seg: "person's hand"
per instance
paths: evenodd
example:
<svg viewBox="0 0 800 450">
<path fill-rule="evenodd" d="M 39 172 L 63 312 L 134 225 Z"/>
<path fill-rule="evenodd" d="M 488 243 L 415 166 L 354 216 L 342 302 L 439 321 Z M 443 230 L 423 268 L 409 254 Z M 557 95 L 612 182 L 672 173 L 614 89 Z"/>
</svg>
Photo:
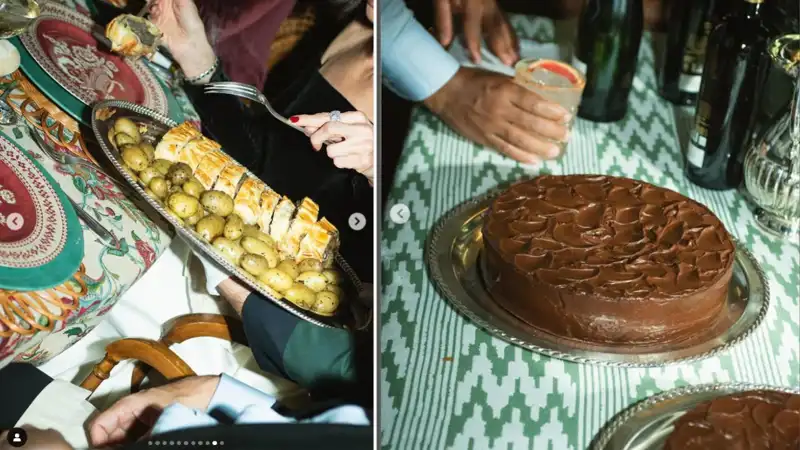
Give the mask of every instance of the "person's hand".
<svg viewBox="0 0 800 450">
<path fill-rule="evenodd" d="M 27 436 L 27 440 L 23 448 L 27 450 L 73 450 L 73 448 L 58 431 L 50 429 L 44 430 L 28 426 L 22 427 L 26 432 Z M 0 450 L 15 450 L 19 447 L 12 447 L 7 439 L 8 432 L 0 433 Z"/>
<path fill-rule="evenodd" d="M 543 159 L 555 158 L 560 152 L 559 147 L 548 139 L 565 142 L 568 136 L 567 122 L 570 118 L 568 111 L 559 105 L 545 100 L 534 92 L 518 85 L 508 76 L 483 70 L 462 67 L 448 83 L 424 102 L 426 106 L 461 135 L 475 142 L 495 149 L 520 162 L 534 164 Z"/>
<path fill-rule="evenodd" d="M 294 124 L 304 128 L 314 149 L 319 150 L 327 143 L 326 153 L 337 167 L 356 170 L 367 178 L 372 186 L 374 182 L 374 136 L 373 125 L 369 120 L 366 115 L 361 112 L 342 112 L 340 121 L 330 121 L 330 113 L 294 116 L 290 119 Z"/>
<path fill-rule="evenodd" d="M 481 62 L 480 50 L 482 37 L 485 33 L 489 49 L 505 64 L 510 66 L 519 60 L 519 42 L 503 11 L 499 7 L 496 0 L 434 0 L 434 7 L 437 38 L 443 46 L 447 47 L 451 44 L 454 37 L 453 17 L 457 14 L 463 15 L 463 28 L 465 45 L 473 62 L 477 64 Z"/>
<path fill-rule="evenodd" d="M 208 40 L 205 29 L 197 8 L 193 0 L 153 0 L 150 9 L 150 18 L 163 34 L 162 41 L 164 46 L 168 49 L 182 69 L 187 78 L 193 78 L 203 73 L 213 66 L 216 58 L 212 47 Z"/>
<path fill-rule="evenodd" d="M 90 442 L 93 447 L 101 447 L 125 443 L 135 439 L 151 429 L 165 407 L 174 403 L 179 403 L 190 408 L 201 410 L 206 410 L 219 382 L 219 377 L 213 376 L 201 376 L 186 378 L 167 385 L 150 389 L 125 397 L 118 401 L 91 421 L 88 427 Z"/>
</svg>

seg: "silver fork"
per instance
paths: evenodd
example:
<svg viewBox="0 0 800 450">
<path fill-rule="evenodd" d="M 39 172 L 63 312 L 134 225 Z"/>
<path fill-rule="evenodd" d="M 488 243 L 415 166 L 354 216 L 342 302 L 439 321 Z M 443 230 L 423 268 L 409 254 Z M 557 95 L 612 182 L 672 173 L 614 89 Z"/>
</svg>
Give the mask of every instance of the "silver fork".
<svg viewBox="0 0 800 450">
<path fill-rule="evenodd" d="M 301 127 L 295 125 L 286 118 L 275 111 L 265 96 L 257 89 L 251 85 L 235 82 L 217 82 L 205 84 L 204 91 L 207 94 L 226 94 L 248 99 L 261 104 L 265 106 L 270 114 L 279 121 L 305 134 L 305 130 Z"/>
<path fill-rule="evenodd" d="M 84 210 L 71 198 L 66 196 L 78 216 L 87 226 L 94 233 L 103 241 L 107 244 L 113 247 L 117 247 L 119 243 L 118 239 L 92 216 Z M 77 164 L 88 164 L 80 158 L 74 156 L 61 153 L 52 148 L 50 144 L 46 142 L 30 124 L 25 121 L 28 126 L 29 133 L 31 137 L 47 156 L 59 163 L 64 165 Z"/>
</svg>

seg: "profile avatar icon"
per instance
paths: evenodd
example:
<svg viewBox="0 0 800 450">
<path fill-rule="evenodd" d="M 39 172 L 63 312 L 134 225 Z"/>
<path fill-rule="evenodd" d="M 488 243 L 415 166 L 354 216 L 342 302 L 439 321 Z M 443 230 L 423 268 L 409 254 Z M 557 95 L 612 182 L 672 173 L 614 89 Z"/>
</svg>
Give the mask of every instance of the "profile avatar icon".
<svg viewBox="0 0 800 450">
<path fill-rule="evenodd" d="M 27 441 L 27 434 L 25 430 L 20 428 L 11 429 L 7 436 L 7 440 L 10 445 L 17 448 L 22 447 Z"/>
</svg>

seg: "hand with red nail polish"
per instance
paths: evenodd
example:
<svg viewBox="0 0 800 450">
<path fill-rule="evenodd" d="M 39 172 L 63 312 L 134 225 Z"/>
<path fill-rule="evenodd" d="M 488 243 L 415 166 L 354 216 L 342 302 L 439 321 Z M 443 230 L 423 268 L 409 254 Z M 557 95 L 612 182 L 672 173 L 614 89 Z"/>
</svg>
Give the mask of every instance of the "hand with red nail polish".
<svg viewBox="0 0 800 450">
<path fill-rule="evenodd" d="M 427 107 L 460 134 L 476 143 L 493 148 L 520 162 L 530 164 L 557 157 L 561 149 L 552 141 L 563 141 L 568 134 L 567 124 L 571 117 L 568 111 L 556 103 L 550 102 L 533 92 L 515 83 L 511 77 L 486 70 L 461 67 L 451 80 L 424 102 Z"/>
<path fill-rule="evenodd" d="M 342 112 L 339 121 L 330 121 L 330 113 L 293 116 L 292 121 L 297 125 L 303 127 L 310 138 L 312 147 L 316 150 L 320 150 L 323 145 L 327 145 L 326 152 L 336 166 L 340 168 L 352 169 L 364 175 L 373 186 L 374 180 L 374 128 L 372 123 L 364 113 L 358 111 Z"/>
<path fill-rule="evenodd" d="M 482 36 L 486 37 L 488 47 L 503 63 L 509 66 L 519 60 L 519 42 L 511 26 L 496 0 L 434 0 L 434 8 L 437 38 L 442 45 L 448 47 L 454 39 L 453 17 L 458 14 L 463 16 L 463 29 L 465 46 L 473 62 L 477 64 L 481 62 L 481 44 Z"/>
</svg>

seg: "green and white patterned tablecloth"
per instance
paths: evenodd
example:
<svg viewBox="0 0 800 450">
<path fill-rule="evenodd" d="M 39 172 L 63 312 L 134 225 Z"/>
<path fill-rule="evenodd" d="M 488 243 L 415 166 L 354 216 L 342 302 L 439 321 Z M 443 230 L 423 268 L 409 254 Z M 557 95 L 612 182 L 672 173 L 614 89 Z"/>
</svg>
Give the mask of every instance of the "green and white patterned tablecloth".
<svg viewBox="0 0 800 450">
<path fill-rule="evenodd" d="M 578 119 L 566 155 L 559 161 L 546 163 L 540 169 L 523 167 L 489 150 L 466 141 L 424 109 L 416 109 L 385 212 L 398 203 L 409 205 L 412 219 L 400 226 L 385 216 L 382 240 L 381 413 L 382 445 L 384 449 L 487 449 L 584 450 L 607 420 L 633 402 L 677 386 L 715 382 L 744 381 L 785 386 L 800 386 L 800 358 L 799 247 L 775 240 L 758 228 L 744 199 L 737 192 L 713 192 L 693 186 L 683 175 L 679 129 L 686 128 L 673 106 L 658 96 L 651 35 L 644 37 L 629 112 L 625 120 L 614 124 L 597 124 Z M 427 235 L 439 218 L 451 208 L 502 183 L 541 174 L 595 173 L 632 177 L 676 190 L 709 206 L 738 240 L 751 250 L 766 272 L 771 292 L 771 308 L 764 322 L 749 339 L 723 355 L 698 362 L 661 368 L 629 369 L 576 364 L 529 352 L 485 333 L 456 312 L 436 291 L 426 271 L 423 255 Z M 552 40 L 552 23 L 516 16 L 513 21 L 521 37 Z"/>
</svg>

